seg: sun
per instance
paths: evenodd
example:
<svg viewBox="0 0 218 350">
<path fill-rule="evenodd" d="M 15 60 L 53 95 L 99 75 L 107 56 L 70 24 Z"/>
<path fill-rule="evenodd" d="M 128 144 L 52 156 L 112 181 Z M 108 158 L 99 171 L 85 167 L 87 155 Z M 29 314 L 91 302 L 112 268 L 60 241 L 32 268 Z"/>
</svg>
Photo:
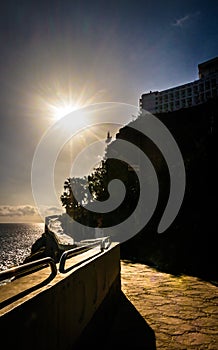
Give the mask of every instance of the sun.
<svg viewBox="0 0 218 350">
<path fill-rule="evenodd" d="M 66 81 L 61 84 L 60 81 L 54 78 L 45 82 L 41 82 L 35 87 L 33 95 L 30 94 L 31 98 L 31 102 L 35 109 L 39 111 L 44 116 L 49 119 L 50 122 L 55 122 L 60 119 L 74 111 L 75 111 L 94 103 L 102 101 L 102 97 L 105 93 L 104 89 L 95 91 L 95 87 L 91 85 L 84 83 L 84 86 L 76 87 L 72 85 L 71 81 Z"/>
<path fill-rule="evenodd" d="M 59 120 L 60 119 L 66 115 L 80 108 L 81 107 L 79 104 L 75 103 L 69 103 L 65 102 L 60 103 L 60 102 L 56 104 L 50 104 L 50 110 L 52 115 L 55 120 Z"/>
</svg>

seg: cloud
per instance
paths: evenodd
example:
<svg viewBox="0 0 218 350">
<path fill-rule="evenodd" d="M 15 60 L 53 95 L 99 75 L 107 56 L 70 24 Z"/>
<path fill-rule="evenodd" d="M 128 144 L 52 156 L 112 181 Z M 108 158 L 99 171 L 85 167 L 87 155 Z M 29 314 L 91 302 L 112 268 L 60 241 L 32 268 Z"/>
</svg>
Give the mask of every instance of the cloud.
<svg viewBox="0 0 218 350">
<path fill-rule="evenodd" d="M 40 211 L 41 209 L 41 213 L 44 217 L 49 216 L 62 214 L 64 212 L 64 208 L 60 209 L 62 208 L 54 206 L 50 207 L 46 206 L 41 206 Z"/>
<path fill-rule="evenodd" d="M 38 215 L 36 208 L 33 206 L 28 205 L 20 206 L 14 206 L 7 205 L 3 206 L 0 206 L 0 216 L 2 217 L 7 216 L 11 217 L 18 216 L 18 217 L 25 216 L 33 216 Z"/>
<path fill-rule="evenodd" d="M 36 207 L 35 206 L 27 205 L 17 206 L 3 205 L 5 206 L 0 206 L 0 217 L 24 217 L 22 216 L 29 217 L 38 217 L 39 215 L 39 213 Z M 57 212 L 60 212 L 60 208 L 54 207 L 47 207 L 46 206 L 45 211 L 46 216 L 57 214 Z"/>
<path fill-rule="evenodd" d="M 191 15 L 187 15 L 185 16 L 180 18 L 176 20 L 173 24 L 173 25 L 178 27 L 182 27 L 184 23 L 188 20 L 189 20 L 190 16 Z"/>
<path fill-rule="evenodd" d="M 174 23 L 171 24 L 174 26 L 179 27 L 183 27 L 185 23 L 189 21 L 194 18 L 194 17 L 199 16 L 200 12 L 198 10 L 197 12 L 190 14 L 188 14 L 178 19 L 176 19 Z"/>
</svg>

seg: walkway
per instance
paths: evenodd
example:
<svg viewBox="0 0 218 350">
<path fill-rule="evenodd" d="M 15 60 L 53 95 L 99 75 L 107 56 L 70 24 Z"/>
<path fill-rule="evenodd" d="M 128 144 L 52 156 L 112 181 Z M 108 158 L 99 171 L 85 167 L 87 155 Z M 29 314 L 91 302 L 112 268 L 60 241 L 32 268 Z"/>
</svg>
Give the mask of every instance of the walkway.
<svg viewBox="0 0 218 350">
<path fill-rule="evenodd" d="M 176 277 L 166 273 L 158 272 L 152 268 L 142 264 L 121 261 L 121 272 L 122 290 L 127 298 L 143 318 L 145 322 L 154 333 L 156 346 L 156 350 L 199 350 L 203 349 L 218 350 L 218 287 L 208 282 L 203 281 L 195 277 L 187 276 Z M 143 348 L 150 350 L 148 346 Z"/>
</svg>

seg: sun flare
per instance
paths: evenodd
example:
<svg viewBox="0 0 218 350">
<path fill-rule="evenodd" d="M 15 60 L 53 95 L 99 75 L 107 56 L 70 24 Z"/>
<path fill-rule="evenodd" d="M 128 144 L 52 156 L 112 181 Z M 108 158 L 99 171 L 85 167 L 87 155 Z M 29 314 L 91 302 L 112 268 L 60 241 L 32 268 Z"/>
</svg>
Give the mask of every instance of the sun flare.
<svg viewBox="0 0 218 350">
<path fill-rule="evenodd" d="M 52 104 L 48 107 L 50 107 L 51 113 L 53 115 L 54 119 L 58 120 L 65 116 L 66 115 L 80 108 L 79 104 L 68 103 L 64 103 L 62 104 Z"/>
<path fill-rule="evenodd" d="M 54 122 L 62 118 L 68 114 L 72 112 L 80 109 L 94 103 L 100 102 L 106 99 L 102 97 L 106 94 L 105 90 L 101 90 L 95 91 L 95 87 L 86 83 L 82 87 L 76 86 L 78 87 L 72 86 L 71 81 L 65 81 L 65 84 L 61 84 L 57 79 L 51 79 L 46 82 L 42 82 L 34 89 L 34 93 L 30 95 L 31 109 L 34 105 L 34 109 L 40 112 L 42 115 L 47 117 L 50 121 Z"/>
</svg>

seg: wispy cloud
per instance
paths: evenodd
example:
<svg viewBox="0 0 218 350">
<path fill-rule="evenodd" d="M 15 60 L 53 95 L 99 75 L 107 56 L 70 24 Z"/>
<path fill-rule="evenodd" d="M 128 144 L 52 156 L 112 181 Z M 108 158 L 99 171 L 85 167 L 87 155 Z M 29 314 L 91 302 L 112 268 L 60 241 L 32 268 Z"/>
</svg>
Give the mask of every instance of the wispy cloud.
<svg viewBox="0 0 218 350">
<path fill-rule="evenodd" d="M 36 207 L 34 206 L 29 205 L 17 206 L 3 205 L 5 206 L 0 206 L 0 217 L 12 217 L 10 218 L 17 217 L 38 217 L 39 215 L 39 213 Z M 44 212 L 46 216 L 56 214 L 59 212 L 60 212 L 60 208 L 54 207 L 46 207 L 44 211 Z"/>
<path fill-rule="evenodd" d="M 190 15 L 186 15 L 186 16 L 180 18 L 176 20 L 173 24 L 174 26 L 181 27 L 183 26 L 185 22 L 186 22 L 190 19 Z"/>
<path fill-rule="evenodd" d="M 199 15 L 200 13 L 198 10 L 197 12 L 191 13 L 184 16 L 175 20 L 176 21 L 171 24 L 174 26 L 179 27 L 183 27 L 184 25 L 185 24 L 195 17 Z"/>
</svg>

